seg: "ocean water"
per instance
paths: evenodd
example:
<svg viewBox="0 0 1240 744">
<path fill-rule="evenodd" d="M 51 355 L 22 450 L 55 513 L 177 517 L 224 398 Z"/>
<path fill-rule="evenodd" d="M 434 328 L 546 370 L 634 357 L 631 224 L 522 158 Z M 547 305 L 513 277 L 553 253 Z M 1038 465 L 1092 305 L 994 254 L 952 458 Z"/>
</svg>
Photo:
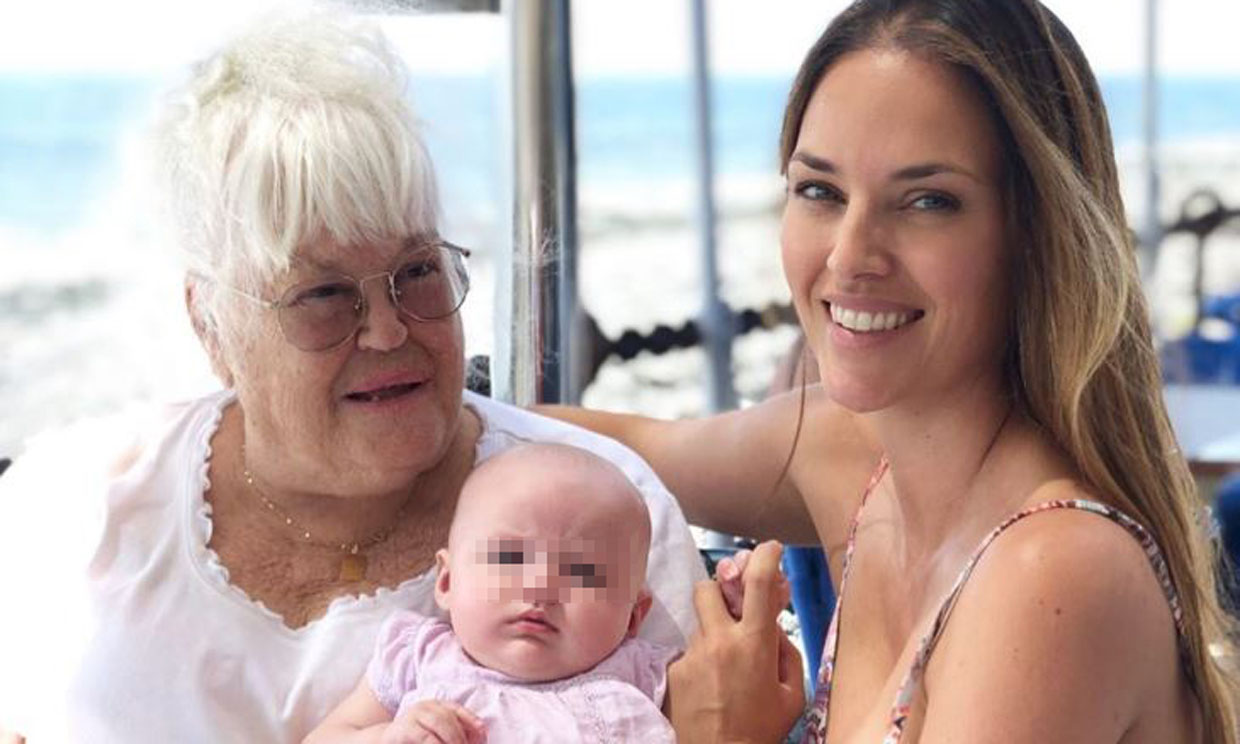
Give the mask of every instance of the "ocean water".
<svg viewBox="0 0 1240 744">
<path fill-rule="evenodd" d="M 124 77 L 0 76 L 0 435 L 0 457 L 18 451 L 26 435 L 86 414 L 108 412 L 130 400 L 190 393 L 206 382 L 205 366 L 181 312 L 177 274 L 166 244 L 148 224 L 152 201 L 141 157 L 149 115 L 163 81 Z M 694 312 L 698 282 L 691 225 L 692 125 L 688 83 L 681 79 L 616 79 L 584 80 L 576 91 L 581 226 L 584 252 L 597 254 L 597 275 L 581 278 L 587 305 L 609 332 L 661 321 L 677 325 Z M 476 289 L 465 310 L 471 352 L 487 353 L 491 345 L 489 253 L 509 231 L 502 223 L 505 117 L 497 79 L 423 76 L 412 79 L 411 89 L 439 175 L 448 236 L 479 248 Z M 776 147 L 789 78 L 717 78 L 713 84 L 716 168 L 720 181 L 726 296 L 734 304 L 753 306 L 778 300 L 781 282 L 774 258 L 773 210 L 778 202 Z M 1162 140 L 1172 146 L 1211 142 L 1210 159 L 1232 162 L 1231 183 L 1240 172 L 1240 78 L 1173 78 L 1162 81 Z M 1136 153 L 1141 117 L 1140 81 L 1121 76 L 1101 81 L 1120 153 Z M 656 361 L 629 377 L 608 367 L 599 380 L 617 380 L 609 404 L 646 395 L 673 377 L 700 379 L 700 359 L 672 361 Z M 738 385 L 759 391 L 786 336 L 777 334 L 751 348 L 738 348 Z M 642 261 L 679 262 L 658 273 L 674 277 L 666 287 L 646 288 L 650 269 L 625 256 L 638 242 L 652 254 Z M 1194 183 L 1196 164 L 1174 175 L 1181 191 Z M 663 413 L 686 413 L 701 402 L 699 395 Z M 633 291 L 654 291 L 646 301 L 633 301 Z"/>
<path fill-rule="evenodd" d="M 139 137 L 160 82 L 124 77 L 0 76 L 0 226 L 47 235 L 74 228 L 122 172 L 123 143 Z M 577 89 L 579 176 L 584 191 L 690 177 L 694 166 L 689 84 L 681 79 L 588 79 Z M 439 172 L 445 205 L 479 219 L 495 213 L 484 206 L 503 194 L 495 175 L 504 155 L 498 82 L 483 77 L 420 77 L 411 86 Z M 770 175 L 775 170 L 780 117 L 790 82 L 787 78 L 720 78 L 713 84 L 716 168 L 722 176 Z M 1160 129 L 1167 143 L 1204 138 L 1240 137 L 1240 78 L 1174 78 L 1163 81 Z M 1102 83 L 1117 146 L 1135 143 L 1141 134 L 1141 84 L 1136 77 L 1103 78 Z"/>
</svg>

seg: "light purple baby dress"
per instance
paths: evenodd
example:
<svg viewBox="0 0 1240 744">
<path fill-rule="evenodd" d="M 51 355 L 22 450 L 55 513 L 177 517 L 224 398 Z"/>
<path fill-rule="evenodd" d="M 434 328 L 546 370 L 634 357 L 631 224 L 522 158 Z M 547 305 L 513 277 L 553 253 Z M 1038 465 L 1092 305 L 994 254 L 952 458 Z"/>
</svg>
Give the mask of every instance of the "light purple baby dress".
<svg viewBox="0 0 1240 744">
<path fill-rule="evenodd" d="M 675 744 L 674 732 L 660 710 L 666 690 L 666 668 L 680 651 L 637 638 L 624 641 L 612 654 L 590 670 L 570 678 L 544 683 L 527 683 L 478 665 L 465 654 L 448 622 L 402 610 L 384 622 L 366 675 L 371 689 L 395 718 L 405 707 L 428 698 L 458 703 L 485 721 L 488 744 L 530 744 L 580 742 L 591 744 L 640 742 Z"/>
</svg>

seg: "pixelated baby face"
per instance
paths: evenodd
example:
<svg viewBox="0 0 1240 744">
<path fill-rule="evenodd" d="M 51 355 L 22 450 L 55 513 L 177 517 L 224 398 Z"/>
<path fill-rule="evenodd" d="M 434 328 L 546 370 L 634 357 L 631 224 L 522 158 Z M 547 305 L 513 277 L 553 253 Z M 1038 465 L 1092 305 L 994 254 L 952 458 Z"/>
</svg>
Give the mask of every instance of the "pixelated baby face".
<svg viewBox="0 0 1240 744">
<path fill-rule="evenodd" d="M 479 663 L 526 681 L 544 681 L 571 676 L 593 667 L 636 632 L 651 602 L 643 587 L 649 528 L 643 505 L 637 496 L 599 493 L 601 489 L 630 486 L 559 470 L 525 477 L 520 471 L 486 483 L 489 493 L 463 493 L 448 551 L 440 551 L 436 599 L 450 614 L 454 630 L 466 652 Z"/>
<path fill-rule="evenodd" d="M 559 539 L 490 537 L 477 541 L 473 561 L 485 566 L 488 574 L 487 601 L 522 601 L 528 603 L 564 603 L 576 601 L 615 600 L 623 602 L 635 596 L 636 588 L 630 568 L 633 551 L 641 548 L 632 544 L 633 540 L 580 538 Z"/>
</svg>

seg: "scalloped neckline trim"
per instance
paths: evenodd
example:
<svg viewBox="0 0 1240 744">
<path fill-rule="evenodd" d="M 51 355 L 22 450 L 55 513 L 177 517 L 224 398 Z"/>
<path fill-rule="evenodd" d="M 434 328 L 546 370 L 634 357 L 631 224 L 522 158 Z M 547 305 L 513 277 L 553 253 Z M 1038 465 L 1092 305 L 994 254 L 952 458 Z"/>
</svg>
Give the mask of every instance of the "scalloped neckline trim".
<svg viewBox="0 0 1240 744">
<path fill-rule="evenodd" d="M 184 499 L 187 506 L 186 545 L 191 565 L 205 582 L 237 604 L 247 607 L 280 626 L 283 631 L 294 636 L 305 634 L 322 623 L 346 614 L 370 609 L 392 596 L 412 593 L 434 579 L 435 571 L 431 569 L 402 581 L 394 587 L 380 587 L 372 593 L 353 594 L 345 593 L 332 599 L 321 615 L 300 626 L 289 626 L 283 617 L 230 581 L 229 573 L 217 554 L 209 545 L 213 530 L 212 505 L 204 497 L 210 487 L 209 472 L 212 453 L 211 440 L 217 432 L 225 409 L 237 402 L 234 391 L 220 391 L 209 402 L 210 410 L 198 416 L 206 416 L 191 435 L 191 456 L 187 465 L 191 471 L 185 481 Z M 475 462 L 489 445 L 487 441 L 497 434 L 484 415 L 467 401 L 462 402 L 481 421 L 481 432 L 475 444 Z"/>
</svg>

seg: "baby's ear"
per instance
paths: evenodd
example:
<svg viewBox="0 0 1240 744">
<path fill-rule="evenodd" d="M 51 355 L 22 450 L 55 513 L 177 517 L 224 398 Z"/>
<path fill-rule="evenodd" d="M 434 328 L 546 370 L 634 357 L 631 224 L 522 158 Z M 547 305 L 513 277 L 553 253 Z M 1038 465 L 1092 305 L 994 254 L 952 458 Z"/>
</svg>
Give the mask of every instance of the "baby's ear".
<svg viewBox="0 0 1240 744">
<path fill-rule="evenodd" d="M 652 595 L 647 588 L 641 589 L 635 602 L 630 616 L 627 630 L 626 637 L 631 638 L 636 637 L 641 626 L 652 607 L 653 599 Z"/>
<path fill-rule="evenodd" d="M 439 608 L 445 611 L 449 611 L 450 571 L 449 555 L 447 549 L 439 549 L 435 554 L 437 575 L 435 583 L 434 597 Z"/>
</svg>

